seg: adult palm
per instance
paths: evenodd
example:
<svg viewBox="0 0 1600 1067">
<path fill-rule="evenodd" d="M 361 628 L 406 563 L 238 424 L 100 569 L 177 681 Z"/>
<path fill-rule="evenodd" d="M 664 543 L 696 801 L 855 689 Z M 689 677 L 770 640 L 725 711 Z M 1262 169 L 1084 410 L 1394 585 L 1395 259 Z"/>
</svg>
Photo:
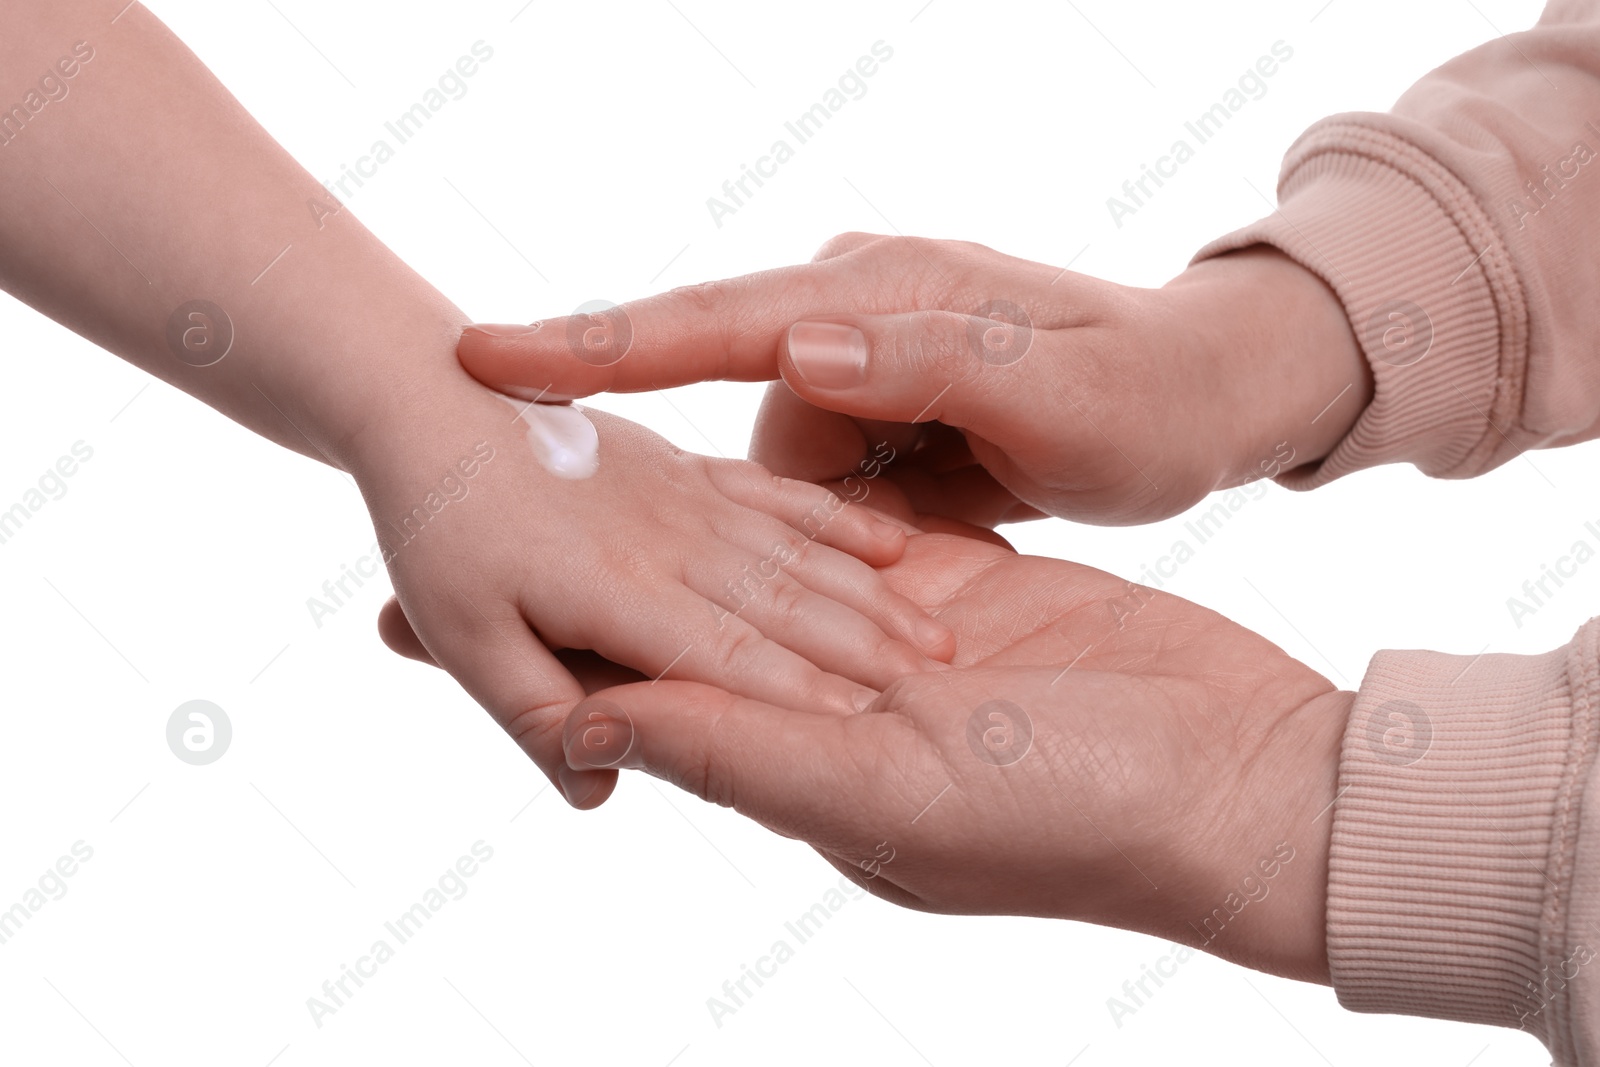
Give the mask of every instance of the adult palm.
<svg viewBox="0 0 1600 1067">
<path fill-rule="evenodd" d="M 1153 933 L 1288 977 L 1328 981 L 1323 930 L 1327 849 L 1338 749 L 1352 698 L 1263 638 L 1202 607 L 1072 562 L 1025 556 L 970 538 L 931 534 L 914 537 L 904 558 L 886 571 L 894 587 L 931 611 L 959 635 L 956 663 L 899 679 L 866 713 L 848 715 L 775 707 L 686 681 L 614 685 L 579 705 L 568 720 L 564 746 L 573 768 L 642 768 L 712 802 L 728 805 L 779 833 L 809 842 L 838 869 L 883 898 L 927 911 L 1068 917 Z"/>
</svg>

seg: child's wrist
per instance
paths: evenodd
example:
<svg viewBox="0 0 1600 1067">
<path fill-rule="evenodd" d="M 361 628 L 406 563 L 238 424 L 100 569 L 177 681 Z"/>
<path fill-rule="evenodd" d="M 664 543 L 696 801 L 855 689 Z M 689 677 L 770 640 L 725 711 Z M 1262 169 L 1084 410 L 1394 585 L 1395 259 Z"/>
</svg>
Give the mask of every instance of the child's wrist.
<svg viewBox="0 0 1600 1067">
<path fill-rule="evenodd" d="M 410 377 L 386 396 L 373 398 L 369 406 L 341 427 L 337 454 L 331 457 L 360 483 L 437 458 L 438 449 L 460 448 L 489 436 L 503 444 L 515 414 L 495 393 L 464 375 L 430 373 Z"/>
<path fill-rule="evenodd" d="M 371 332 L 349 337 L 295 391 L 315 398 L 312 425 L 305 428 L 327 460 L 361 481 L 362 472 L 391 468 L 408 454 L 425 450 L 440 429 L 485 426 L 484 415 L 505 406 L 495 394 L 467 374 L 454 356 L 463 317 L 451 307 L 420 307 L 403 315 L 369 316 Z"/>
</svg>

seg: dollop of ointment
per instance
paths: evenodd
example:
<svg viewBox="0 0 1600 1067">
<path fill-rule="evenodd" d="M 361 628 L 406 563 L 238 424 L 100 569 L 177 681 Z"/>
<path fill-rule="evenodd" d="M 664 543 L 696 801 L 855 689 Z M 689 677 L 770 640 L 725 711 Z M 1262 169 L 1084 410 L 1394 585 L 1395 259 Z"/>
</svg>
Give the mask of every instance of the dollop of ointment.
<svg viewBox="0 0 1600 1067">
<path fill-rule="evenodd" d="M 599 465 L 599 439 L 595 427 L 578 406 L 568 403 L 529 402 L 501 396 L 518 413 L 518 417 L 527 427 L 527 439 L 538 462 L 555 477 L 573 480 L 586 479 L 595 474 Z"/>
</svg>

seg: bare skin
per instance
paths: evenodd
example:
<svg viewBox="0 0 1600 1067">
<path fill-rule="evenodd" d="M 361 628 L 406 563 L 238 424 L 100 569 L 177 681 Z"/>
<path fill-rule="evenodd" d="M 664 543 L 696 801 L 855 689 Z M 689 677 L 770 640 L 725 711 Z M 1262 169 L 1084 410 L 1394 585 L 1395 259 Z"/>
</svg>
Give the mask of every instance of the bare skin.
<svg viewBox="0 0 1600 1067">
<path fill-rule="evenodd" d="M 644 684 L 608 664 L 573 664 L 593 696 L 573 710 L 564 733 L 568 764 L 601 775 L 636 767 L 811 845 L 837 869 L 889 901 L 928 911 L 1073 918 L 1155 934 L 1277 975 L 1328 982 L 1324 928 L 1327 859 L 1339 745 L 1353 697 L 1259 636 L 1197 605 L 1074 563 L 1027 556 L 972 538 L 932 534 L 913 537 L 904 558 L 885 571 L 892 586 L 949 625 L 960 637 L 954 667 L 910 675 L 892 684 L 866 714 L 838 713 L 819 704 L 782 707 L 691 682 Z M 385 640 L 400 653 L 427 660 L 393 601 L 379 620 Z"/>
<path fill-rule="evenodd" d="M 1322 459 L 1342 437 L 1371 398 L 1370 372 L 1338 300 L 1322 281 L 1276 251 L 1256 247 L 1193 265 L 1160 289 L 1135 289 L 1004 255 L 974 243 L 851 233 L 832 239 L 810 263 L 681 289 L 624 305 L 616 312 L 632 337 L 624 357 L 604 367 L 583 362 L 564 343 L 572 320 L 465 331 L 458 353 L 465 368 L 488 384 L 549 388 L 562 395 L 658 388 L 714 378 L 773 380 L 753 437 L 751 457 L 789 476 L 818 480 L 842 477 L 879 441 L 888 440 L 902 455 L 886 474 L 920 511 L 987 526 L 1050 514 L 1098 524 L 1144 523 L 1182 512 L 1208 493 Z M 844 385 L 837 371 L 809 377 L 797 342 L 808 322 L 844 325 L 859 331 L 864 351 L 860 374 Z"/>
<path fill-rule="evenodd" d="M 695 678 L 773 700 L 817 692 L 841 710 L 871 699 L 897 674 L 951 655 L 952 636 L 888 589 L 871 567 L 899 558 L 904 532 L 810 484 L 781 479 L 753 464 L 692 457 L 627 421 L 600 416 L 601 472 L 581 483 L 555 477 L 537 462 L 503 398 L 464 374 L 453 353 L 466 316 L 385 247 L 274 141 L 179 40 L 142 6 L 115 0 L 63 0 L 9 7 L 0 68 L 37 78 L 20 111 L 0 113 L 0 284 L 19 299 L 265 437 L 350 473 L 363 494 L 397 592 L 428 648 L 554 779 L 584 781 L 561 760 L 560 727 L 582 689 L 545 645 L 587 647 L 653 676 Z M 786 563 L 758 583 L 739 583 L 781 549 Z"/>
</svg>

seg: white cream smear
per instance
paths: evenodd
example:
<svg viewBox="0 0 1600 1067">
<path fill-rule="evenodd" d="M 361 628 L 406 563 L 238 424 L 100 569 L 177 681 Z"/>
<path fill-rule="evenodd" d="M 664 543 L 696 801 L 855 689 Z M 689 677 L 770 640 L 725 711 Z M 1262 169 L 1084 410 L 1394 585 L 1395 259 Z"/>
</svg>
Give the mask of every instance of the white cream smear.
<svg viewBox="0 0 1600 1067">
<path fill-rule="evenodd" d="M 518 412 L 518 416 L 527 426 L 527 439 L 538 462 L 556 477 L 573 480 L 586 479 L 595 474 L 599 465 L 599 445 L 598 434 L 593 424 L 576 405 L 524 401 L 502 396 Z"/>
</svg>

